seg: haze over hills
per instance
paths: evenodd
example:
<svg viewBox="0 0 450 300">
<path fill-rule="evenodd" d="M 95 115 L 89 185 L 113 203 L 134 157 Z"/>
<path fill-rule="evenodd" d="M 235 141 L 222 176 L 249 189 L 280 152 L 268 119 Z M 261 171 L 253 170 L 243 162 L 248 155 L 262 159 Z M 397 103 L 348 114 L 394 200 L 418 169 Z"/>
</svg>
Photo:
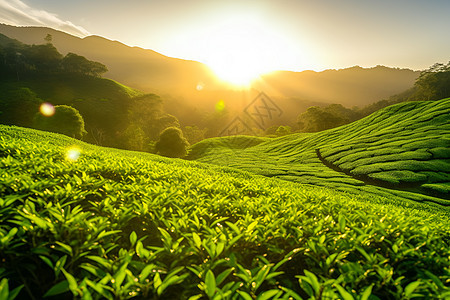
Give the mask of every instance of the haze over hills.
<svg viewBox="0 0 450 300">
<path fill-rule="evenodd" d="M 409 69 L 398 69 L 382 66 L 378 66 L 371 68 L 364 68 L 357 66 L 339 70 L 326 70 L 321 72 L 307 71 L 300 72 L 282 71 L 274 72 L 263 76 L 263 81 L 267 87 L 280 92 L 280 94 L 286 97 L 294 97 L 328 103 L 338 103 L 348 107 L 355 106 L 363 106 L 403 91 L 411 87 L 418 76 L 420 72 L 415 72 Z"/>
<path fill-rule="evenodd" d="M 130 47 L 116 41 L 112 41 L 98 36 L 89 36 L 85 38 L 79 38 L 63 32 L 49 28 L 37 27 L 18 27 L 0 24 L 0 33 L 12 38 L 16 39 L 26 44 L 42 44 L 47 34 L 52 34 L 52 42 L 57 49 L 64 55 L 69 52 L 73 52 L 92 60 L 99 61 L 107 65 L 109 71 L 106 76 L 119 81 L 136 88 L 151 92 L 163 93 L 168 91 L 175 86 L 179 87 L 182 90 L 189 86 L 194 90 L 199 80 L 207 83 L 207 79 L 212 77 L 210 72 L 206 66 L 201 63 L 168 57 L 151 50 L 147 50 L 136 47 Z"/>
<path fill-rule="evenodd" d="M 280 71 L 264 75 L 260 80 L 254 83 L 250 92 L 244 98 L 241 91 L 235 90 L 227 84 L 218 80 L 207 66 L 198 62 L 168 57 L 151 50 L 128 46 L 119 42 L 96 36 L 80 38 L 50 28 L 38 27 L 18 27 L 0 24 L 0 33 L 28 44 L 42 44 L 47 34 L 52 34 L 52 42 L 61 53 L 73 52 L 107 65 L 109 70 L 105 76 L 141 90 L 158 94 L 166 99 L 169 112 L 176 114 L 176 109 L 182 111 L 191 108 L 213 111 L 216 103 L 220 100 L 224 100 L 232 111 L 241 109 L 261 91 L 274 98 L 282 109 L 291 111 L 292 98 L 296 98 L 294 103 L 299 103 L 300 108 L 294 111 L 297 115 L 307 108 L 298 102 L 304 101 L 342 104 L 348 107 L 366 105 L 404 91 L 412 86 L 420 72 L 407 69 L 398 69 L 379 66 L 367 69 L 359 67 L 355 67 L 339 70 L 328 70 L 321 72 L 310 71 L 296 72 Z M 198 89 L 200 83 L 202 89 Z M 284 102 L 289 99 L 289 103 Z"/>
</svg>

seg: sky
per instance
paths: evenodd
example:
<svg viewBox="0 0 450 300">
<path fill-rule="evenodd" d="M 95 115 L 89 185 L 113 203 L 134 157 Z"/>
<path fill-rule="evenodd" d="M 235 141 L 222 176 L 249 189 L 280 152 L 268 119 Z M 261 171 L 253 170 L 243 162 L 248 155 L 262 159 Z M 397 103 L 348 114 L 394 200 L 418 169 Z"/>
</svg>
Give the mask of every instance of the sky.
<svg viewBox="0 0 450 300">
<path fill-rule="evenodd" d="M 448 33 L 450 26 L 450 0 L 242 0 L 60 0 L 0 0 L 0 22 L 12 25 L 32 25 L 52 27 L 82 37 L 89 35 L 98 35 L 130 45 L 153 50 L 168 56 L 199 61 L 207 64 L 224 76 L 250 76 L 254 73 L 276 70 L 287 70 L 291 71 L 337 69 L 355 66 L 370 67 L 381 65 L 419 70 L 424 69 L 437 62 L 447 63 L 450 59 L 450 39 Z"/>
</svg>

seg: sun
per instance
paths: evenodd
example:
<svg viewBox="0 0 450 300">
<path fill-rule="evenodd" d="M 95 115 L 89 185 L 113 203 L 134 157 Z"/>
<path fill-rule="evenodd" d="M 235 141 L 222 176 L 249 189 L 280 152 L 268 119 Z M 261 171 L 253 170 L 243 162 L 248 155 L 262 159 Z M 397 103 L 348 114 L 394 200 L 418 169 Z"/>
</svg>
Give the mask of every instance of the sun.
<svg viewBox="0 0 450 300">
<path fill-rule="evenodd" d="M 207 40 L 207 45 L 205 51 L 205 60 L 207 65 L 211 68 L 218 78 L 232 84 L 237 87 L 249 87 L 253 81 L 263 74 L 275 70 L 279 51 L 276 44 L 277 40 L 271 36 L 270 31 L 266 29 L 264 25 L 251 23 L 244 20 L 236 21 L 225 24 L 225 25 L 211 33 Z"/>
</svg>

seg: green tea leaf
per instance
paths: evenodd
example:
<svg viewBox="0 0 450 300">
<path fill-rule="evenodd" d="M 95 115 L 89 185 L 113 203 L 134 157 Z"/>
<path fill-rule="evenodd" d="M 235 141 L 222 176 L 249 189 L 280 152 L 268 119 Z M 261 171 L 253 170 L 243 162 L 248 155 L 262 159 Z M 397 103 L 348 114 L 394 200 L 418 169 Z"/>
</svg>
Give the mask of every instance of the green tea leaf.
<svg viewBox="0 0 450 300">
<path fill-rule="evenodd" d="M 222 272 L 217 276 L 216 280 L 216 284 L 219 285 L 234 271 L 234 268 L 230 268 Z"/>
<path fill-rule="evenodd" d="M 414 292 L 421 283 L 420 281 L 415 281 L 410 283 L 405 287 L 404 292 L 404 296 L 407 298 Z"/>
<path fill-rule="evenodd" d="M 8 280 L 7 278 L 3 278 L 0 282 L 0 299 L 8 299 L 9 295 L 9 289 Z"/>
<path fill-rule="evenodd" d="M 337 283 L 333 285 L 336 287 L 340 294 L 343 298 L 345 300 L 354 300 L 354 297 L 341 286 Z"/>
<path fill-rule="evenodd" d="M 202 243 L 200 238 L 197 233 L 194 232 L 192 235 L 194 240 L 195 246 L 200 249 L 201 249 Z"/>
<path fill-rule="evenodd" d="M 45 293 L 43 297 L 48 297 L 58 295 L 66 292 L 70 290 L 69 287 L 69 281 L 68 283 L 67 279 L 56 284 L 52 287 Z"/>
<path fill-rule="evenodd" d="M 319 294 L 320 286 L 319 282 L 315 274 L 307 270 L 304 270 L 304 272 L 306 276 L 309 280 L 309 282 L 314 290 L 315 294 L 317 295 Z"/>
<path fill-rule="evenodd" d="M 74 295 L 78 295 L 78 285 L 76 280 L 73 275 L 72 275 L 69 273 L 63 268 L 61 270 L 65 276 L 69 284 L 69 288 L 72 292 Z"/>
<path fill-rule="evenodd" d="M 216 286 L 216 282 L 215 277 L 212 271 L 210 270 L 208 270 L 206 274 L 205 282 L 206 286 L 206 290 L 205 291 L 209 298 L 212 298 L 215 292 Z"/>
<path fill-rule="evenodd" d="M 68 245 L 58 241 L 54 242 L 61 247 L 63 251 L 64 252 L 70 255 L 71 256 L 73 256 L 73 252 L 72 247 Z"/>
<path fill-rule="evenodd" d="M 241 291 L 238 290 L 237 293 L 245 300 L 253 300 L 252 298 L 247 292 Z"/>
<path fill-rule="evenodd" d="M 278 294 L 279 297 L 281 293 L 282 295 L 282 291 L 274 289 L 263 292 L 259 296 L 258 294 L 257 300 L 266 300 L 275 298 Z"/>
<path fill-rule="evenodd" d="M 136 243 L 137 239 L 137 235 L 135 231 L 133 231 L 130 235 L 129 237 L 131 246 L 133 247 Z"/>
<path fill-rule="evenodd" d="M 371 285 L 365 289 L 360 299 L 361 300 L 368 300 L 372 292 L 372 287 L 373 289 L 374 284 Z"/>
</svg>

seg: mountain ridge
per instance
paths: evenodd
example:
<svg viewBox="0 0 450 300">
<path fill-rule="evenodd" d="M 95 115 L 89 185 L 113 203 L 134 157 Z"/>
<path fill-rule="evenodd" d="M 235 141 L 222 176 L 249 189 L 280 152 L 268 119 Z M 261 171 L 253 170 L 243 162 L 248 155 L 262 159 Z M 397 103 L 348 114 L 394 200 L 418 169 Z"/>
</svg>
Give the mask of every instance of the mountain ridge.
<svg viewBox="0 0 450 300">
<path fill-rule="evenodd" d="M 42 44 L 47 34 L 51 34 L 54 46 L 62 53 L 73 52 L 92 60 L 105 64 L 109 70 L 104 76 L 136 89 L 161 96 L 164 101 L 165 111 L 176 116 L 184 126 L 200 126 L 200 120 L 216 113 L 216 104 L 222 101 L 229 116 L 238 116 L 262 92 L 269 96 L 283 112 L 282 116 L 272 122 L 269 126 L 295 124 L 298 116 L 312 105 L 325 105 L 333 103 L 341 104 L 346 107 L 363 107 L 402 92 L 412 87 L 420 72 L 407 69 L 399 69 L 379 66 L 370 68 L 354 67 L 337 70 L 327 70 L 319 72 L 309 70 L 300 72 L 288 71 L 277 71 L 263 75 L 253 83 L 252 88 L 248 90 L 236 89 L 217 78 L 208 66 L 199 62 L 166 56 L 155 51 L 135 46 L 131 47 L 120 42 L 95 35 L 81 38 L 50 28 L 40 27 L 18 27 L 0 24 L 0 33 L 26 44 Z"/>
</svg>

